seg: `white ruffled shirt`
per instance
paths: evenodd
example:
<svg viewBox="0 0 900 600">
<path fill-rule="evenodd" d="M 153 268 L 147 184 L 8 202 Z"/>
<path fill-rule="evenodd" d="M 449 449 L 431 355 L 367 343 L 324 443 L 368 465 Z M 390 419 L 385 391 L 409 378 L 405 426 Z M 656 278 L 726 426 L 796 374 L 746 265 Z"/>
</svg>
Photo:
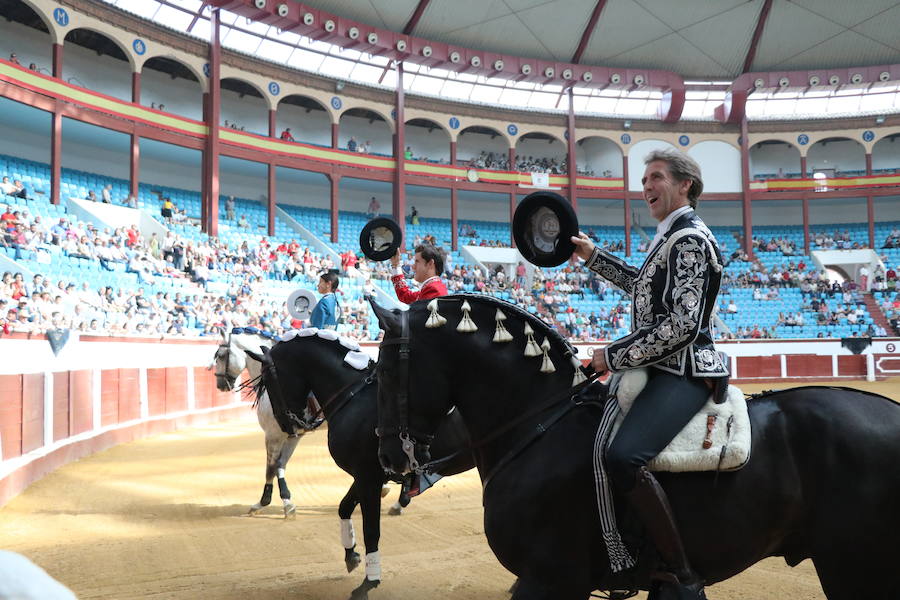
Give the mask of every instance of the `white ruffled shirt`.
<svg viewBox="0 0 900 600">
<path fill-rule="evenodd" d="M 673 211 L 658 224 L 656 233 L 648 249 L 648 254 L 654 250 L 657 245 L 662 239 L 666 233 L 670 230 L 672 225 L 679 217 L 692 209 L 689 204 Z"/>
</svg>

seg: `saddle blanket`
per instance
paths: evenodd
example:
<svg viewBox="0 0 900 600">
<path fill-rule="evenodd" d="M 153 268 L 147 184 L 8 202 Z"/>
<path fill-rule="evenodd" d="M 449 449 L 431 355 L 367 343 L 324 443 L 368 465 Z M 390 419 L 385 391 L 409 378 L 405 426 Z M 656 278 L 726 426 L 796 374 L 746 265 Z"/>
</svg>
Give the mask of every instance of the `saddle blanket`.
<svg viewBox="0 0 900 600">
<path fill-rule="evenodd" d="M 751 456 L 751 431 L 747 404 L 743 393 L 735 386 L 729 384 L 726 402 L 717 405 L 711 396 L 707 403 L 661 453 L 648 463 L 648 468 L 652 471 L 683 472 L 694 471 L 737 470 L 744 466 Z M 621 423 L 635 399 L 647 383 L 647 369 L 630 369 L 622 375 L 615 392 L 620 411 L 613 427 L 610 439 L 614 438 Z"/>
</svg>

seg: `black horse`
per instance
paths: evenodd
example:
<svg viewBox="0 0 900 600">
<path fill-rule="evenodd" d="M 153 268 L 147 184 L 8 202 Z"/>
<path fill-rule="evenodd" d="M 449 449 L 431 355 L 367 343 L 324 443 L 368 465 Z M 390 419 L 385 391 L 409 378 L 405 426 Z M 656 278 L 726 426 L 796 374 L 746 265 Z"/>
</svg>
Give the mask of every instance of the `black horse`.
<svg viewBox="0 0 900 600">
<path fill-rule="evenodd" d="M 350 519 L 356 506 L 361 504 L 367 576 L 350 598 L 366 598 L 368 590 L 377 586 L 380 581 L 380 558 L 378 552 L 382 487 L 389 477 L 378 461 L 375 430 L 377 423 L 377 387 L 375 383 L 374 363 L 353 350 L 354 342 L 323 338 L 318 335 L 299 336 L 277 343 L 262 356 L 248 352 L 251 356 L 263 362 L 262 383 L 257 392 L 267 391 L 274 407 L 281 403 L 294 413 L 301 414 L 310 390 L 319 401 L 328 424 L 328 448 L 336 464 L 353 477 L 353 484 L 339 505 L 339 515 L 342 520 L 342 543 L 345 549 L 345 562 L 349 573 L 360 564 L 360 556 L 355 550 L 355 535 Z M 471 454 L 467 452 L 468 438 L 462 421 L 455 412 L 441 422 L 433 451 L 437 456 L 451 457 L 437 472 L 443 475 L 452 475 L 471 469 L 474 465 Z M 349 351 L 362 361 L 355 368 L 345 361 Z"/>
<path fill-rule="evenodd" d="M 378 365 L 380 457 L 384 466 L 400 474 L 410 469 L 397 432 L 403 432 L 418 461 L 427 463 L 427 438 L 451 405 L 457 407 L 472 437 L 474 458 L 484 483 L 485 534 L 500 563 L 521 578 L 513 599 L 585 600 L 593 590 L 647 590 L 658 557 L 641 538 L 639 528 L 617 499 L 619 526 L 638 564 L 628 571 L 612 573 L 601 534 L 592 466 L 593 445 L 601 411 L 596 405 L 574 403 L 570 392 L 576 370 L 572 347 L 554 330 L 535 317 L 513 305 L 480 294 L 440 297 L 436 308 L 448 323 L 434 328 L 435 318 L 423 302 L 412 305 L 407 315 L 375 307 L 385 334 Z M 708 584 L 734 576 L 765 557 L 782 556 L 791 567 L 811 557 L 828 600 L 900 599 L 900 510 L 900 406 L 885 397 L 845 388 L 803 387 L 770 393 L 749 402 L 753 445 L 751 460 L 738 472 L 657 474 L 672 504 L 693 567 Z M 523 356 L 529 326 L 536 344 L 545 347 L 533 358 Z M 503 343 L 492 341 L 499 322 L 514 340 Z M 456 327 L 468 315 L 478 330 L 462 334 Z M 556 372 L 540 371 L 549 360 Z M 500 321 L 498 309 L 508 318 Z"/>
</svg>

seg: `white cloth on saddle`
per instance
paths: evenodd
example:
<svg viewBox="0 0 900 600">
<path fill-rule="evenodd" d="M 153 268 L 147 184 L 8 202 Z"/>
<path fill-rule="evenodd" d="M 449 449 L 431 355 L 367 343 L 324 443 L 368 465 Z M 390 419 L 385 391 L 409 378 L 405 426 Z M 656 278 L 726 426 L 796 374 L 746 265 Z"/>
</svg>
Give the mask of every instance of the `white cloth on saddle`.
<svg viewBox="0 0 900 600">
<path fill-rule="evenodd" d="M 360 346 L 357 341 L 340 335 L 335 331 L 311 327 L 287 332 L 280 337 L 278 341 L 286 342 L 298 337 L 308 337 L 317 336 L 323 339 L 333 341 L 337 341 L 345 348 L 352 351 L 356 351 L 360 350 Z"/>
<path fill-rule="evenodd" d="M 747 404 L 743 394 L 736 386 L 729 385 L 726 401 L 716 405 L 711 396 L 707 403 L 657 457 L 648 462 L 648 468 L 652 471 L 680 472 L 721 470 L 727 471 L 740 469 L 750 459 L 751 445 L 751 431 Z M 646 369 L 630 369 L 623 373 L 615 392 L 620 411 L 612 429 L 611 440 L 615 437 L 621 423 L 637 396 L 647 383 L 648 375 Z M 710 438 L 713 445 L 707 449 L 702 448 L 707 435 L 708 416 L 716 416 Z"/>
<path fill-rule="evenodd" d="M 344 361 L 345 363 L 357 370 L 364 370 L 368 367 L 370 359 L 369 355 L 361 351 L 351 351 L 346 354 Z"/>
</svg>

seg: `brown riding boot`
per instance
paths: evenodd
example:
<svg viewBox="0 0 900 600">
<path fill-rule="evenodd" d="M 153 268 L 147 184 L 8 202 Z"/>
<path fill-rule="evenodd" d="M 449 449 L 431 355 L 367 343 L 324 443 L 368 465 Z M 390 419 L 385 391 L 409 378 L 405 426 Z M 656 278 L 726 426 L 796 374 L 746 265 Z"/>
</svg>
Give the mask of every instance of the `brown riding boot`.
<svg viewBox="0 0 900 600">
<path fill-rule="evenodd" d="M 660 556 L 670 571 L 653 576 L 654 581 L 649 598 L 656 600 L 706 600 L 703 583 L 690 567 L 674 517 L 665 493 L 655 478 L 645 466 L 638 471 L 634 487 L 624 495 L 645 527 Z"/>
</svg>

